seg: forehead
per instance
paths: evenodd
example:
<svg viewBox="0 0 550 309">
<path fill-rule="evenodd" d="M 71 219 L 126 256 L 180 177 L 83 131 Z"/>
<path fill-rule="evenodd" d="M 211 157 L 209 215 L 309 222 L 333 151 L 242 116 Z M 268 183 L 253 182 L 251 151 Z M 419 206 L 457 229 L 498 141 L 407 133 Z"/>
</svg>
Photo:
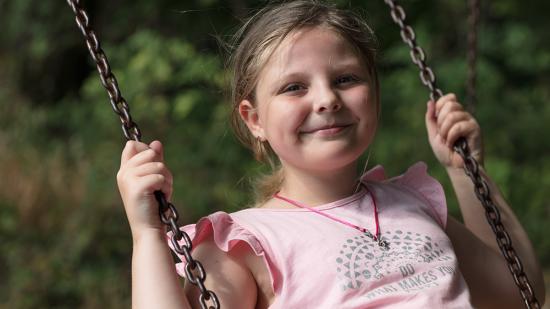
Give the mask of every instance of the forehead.
<svg viewBox="0 0 550 309">
<path fill-rule="evenodd" d="M 291 32 L 271 52 L 262 70 L 260 76 L 264 76 L 275 71 L 280 73 L 300 67 L 307 69 L 311 65 L 334 65 L 355 63 L 360 64 L 361 59 L 353 46 L 345 39 L 333 30 L 326 27 L 318 26 L 316 27 L 306 28 Z"/>
<path fill-rule="evenodd" d="M 257 82 L 255 88 L 255 92 L 263 89 L 267 91 L 275 91 L 278 84 L 293 76 L 304 76 L 304 74 L 313 74 L 318 70 L 325 70 L 336 71 L 351 67 L 358 68 L 369 71 L 359 53 L 350 43 L 335 31 L 327 27 L 321 26 L 298 29 L 291 32 L 278 44 L 273 44 L 272 48 L 266 48 L 262 56 L 267 58 L 258 73 Z"/>
</svg>

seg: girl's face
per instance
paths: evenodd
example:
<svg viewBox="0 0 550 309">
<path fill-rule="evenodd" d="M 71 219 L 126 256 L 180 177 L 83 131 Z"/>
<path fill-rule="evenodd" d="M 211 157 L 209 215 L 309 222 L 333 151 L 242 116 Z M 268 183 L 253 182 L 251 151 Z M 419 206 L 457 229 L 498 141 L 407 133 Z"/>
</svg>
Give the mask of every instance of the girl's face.
<svg viewBox="0 0 550 309">
<path fill-rule="evenodd" d="M 331 30 L 321 27 L 313 27 L 300 30 L 288 36 L 273 53 L 260 74 L 255 94 L 256 108 L 246 99 L 239 105 L 239 111 L 254 136 L 267 140 L 284 165 L 291 165 L 296 168 L 313 171 L 326 171 L 348 166 L 362 154 L 371 142 L 377 126 L 377 109 L 369 80 L 366 66 L 350 44 L 344 39 Z"/>
</svg>

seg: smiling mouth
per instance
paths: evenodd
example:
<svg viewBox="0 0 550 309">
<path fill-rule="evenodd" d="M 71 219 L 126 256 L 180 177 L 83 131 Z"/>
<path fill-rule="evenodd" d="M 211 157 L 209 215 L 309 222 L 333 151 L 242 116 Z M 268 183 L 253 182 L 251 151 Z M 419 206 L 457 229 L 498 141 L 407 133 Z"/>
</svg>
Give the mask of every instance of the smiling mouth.
<svg viewBox="0 0 550 309">
<path fill-rule="evenodd" d="M 343 131 L 349 127 L 351 127 L 351 123 L 350 125 L 332 126 L 327 127 L 313 130 L 310 131 L 302 132 L 302 134 L 312 134 L 322 136 L 332 136 L 337 134 Z"/>
</svg>

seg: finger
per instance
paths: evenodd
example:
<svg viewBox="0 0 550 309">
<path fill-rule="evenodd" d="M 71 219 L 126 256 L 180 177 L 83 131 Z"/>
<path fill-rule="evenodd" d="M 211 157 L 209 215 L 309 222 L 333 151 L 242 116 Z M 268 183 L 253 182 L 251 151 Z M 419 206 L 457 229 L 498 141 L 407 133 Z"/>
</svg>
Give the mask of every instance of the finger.
<svg viewBox="0 0 550 309">
<path fill-rule="evenodd" d="M 425 116 L 426 127 L 427 129 L 429 139 L 433 139 L 436 136 L 437 132 L 437 124 L 435 114 L 435 103 L 432 101 L 428 101 L 427 106 L 427 110 Z"/>
<path fill-rule="evenodd" d="M 471 120 L 463 121 L 454 124 L 450 129 L 447 136 L 446 143 L 448 147 L 452 147 L 457 140 L 461 137 L 466 137 L 471 133 L 475 131 L 476 127 L 476 123 L 470 119 Z"/>
<path fill-rule="evenodd" d="M 162 143 L 159 141 L 155 140 L 149 144 L 149 147 L 154 150 L 158 153 L 161 161 L 163 161 L 164 160 L 163 147 Z"/>
<path fill-rule="evenodd" d="M 134 196 L 140 198 L 140 197 L 149 196 L 153 195 L 155 191 L 159 191 L 163 192 L 168 200 L 170 200 L 173 192 L 173 184 L 172 179 L 163 174 L 149 174 L 142 177 L 135 177 L 132 181 L 131 187 L 127 187 L 120 192 L 125 196 Z"/>
<path fill-rule="evenodd" d="M 167 181 L 172 184 L 173 177 L 169 169 L 161 162 L 146 162 L 142 164 L 134 167 L 130 166 L 123 169 L 117 174 L 117 180 L 122 183 L 132 183 L 137 178 L 143 177 L 154 174 L 160 174 L 166 177 Z"/>
<path fill-rule="evenodd" d="M 143 177 L 139 179 L 139 183 L 142 187 L 142 192 L 146 192 L 147 195 L 152 195 L 156 191 L 160 191 L 164 194 L 167 201 L 170 201 L 173 191 L 173 185 L 164 175 L 160 174 L 152 174 Z"/>
<path fill-rule="evenodd" d="M 125 163 L 132 157 L 136 154 L 137 154 L 137 152 L 135 148 L 134 141 L 127 141 L 124 148 L 122 152 L 121 159 L 121 166 Z"/>
<path fill-rule="evenodd" d="M 439 134 L 443 137 L 441 138 L 446 139 L 450 129 L 457 123 L 463 121 L 469 120 L 471 116 L 466 112 L 462 111 L 456 111 L 447 115 L 439 128 Z"/>
<path fill-rule="evenodd" d="M 128 161 L 137 154 L 140 153 L 145 150 L 149 148 L 148 147 L 147 145 L 143 143 L 135 141 L 128 141 L 125 146 L 122 153 L 121 158 L 121 166 Z"/>
<path fill-rule="evenodd" d="M 172 197 L 173 189 L 173 184 L 168 182 L 164 182 L 166 183 L 162 186 L 161 190 L 164 194 L 166 198 L 166 200 L 170 202 Z"/>
<path fill-rule="evenodd" d="M 459 103 L 451 101 L 448 101 L 441 109 L 437 117 L 437 123 L 440 130 L 443 123 L 449 114 L 452 113 L 463 110 L 462 106 Z"/>
<path fill-rule="evenodd" d="M 438 117 L 441 109 L 448 101 L 457 101 L 456 95 L 454 93 L 450 93 L 448 94 L 443 96 L 438 99 L 436 103 L 436 117 Z"/>
<path fill-rule="evenodd" d="M 161 162 L 160 157 L 158 153 L 152 149 L 148 149 L 146 150 L 141 152 L 132 157 L 131 159 L 126 162 L 125 166 L 130 168 L 139 166 L 146 163 L 151 162 Z"/>
<path fill-rule="evenodd" d="M 155 191 L 162 190 L 165 185 L 166 187 L 166 177 L 161 174 L 151 174 L 146 176 L 140 177 L 137 179 L 135 187 L 137 192 L 143 192 L 147 195 L 152 195 Z"/>
<path fill-rule="evenodd" d="M 165 165 L 164 163 L 160 162 L 148 162 L 138 166 L 133 170 L 132 177 L 141 177 L 152 174 L 160 174 L 164 175 L 167 179 L 168 183 L 172 181 L 172 175 L 170 171 Z"/>
</svg>

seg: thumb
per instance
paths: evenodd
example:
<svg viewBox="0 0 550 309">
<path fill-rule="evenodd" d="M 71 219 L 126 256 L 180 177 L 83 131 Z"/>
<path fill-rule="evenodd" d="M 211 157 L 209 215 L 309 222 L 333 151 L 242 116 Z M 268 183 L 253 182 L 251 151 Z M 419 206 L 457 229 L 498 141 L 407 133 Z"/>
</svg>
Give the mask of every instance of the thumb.
<svg viewBox="0 0 550 309">
<path fill-rule="evenodd" d="M 435 103 L 432 101 L 428 101 L 427 105 L 427 109 L 425 117 L 426 126 L 429 139 L 432 140 L 437 134 L 437 119 L 435 115 Z"/>
<path fill-rule="evenodd" d="M 161 142 L 156 140 L 149 144 L 149 147 L 155 151 L 155 152 L 159 154 L 161 160 L 163 160 L 163 146 Z"/>
</svg>

